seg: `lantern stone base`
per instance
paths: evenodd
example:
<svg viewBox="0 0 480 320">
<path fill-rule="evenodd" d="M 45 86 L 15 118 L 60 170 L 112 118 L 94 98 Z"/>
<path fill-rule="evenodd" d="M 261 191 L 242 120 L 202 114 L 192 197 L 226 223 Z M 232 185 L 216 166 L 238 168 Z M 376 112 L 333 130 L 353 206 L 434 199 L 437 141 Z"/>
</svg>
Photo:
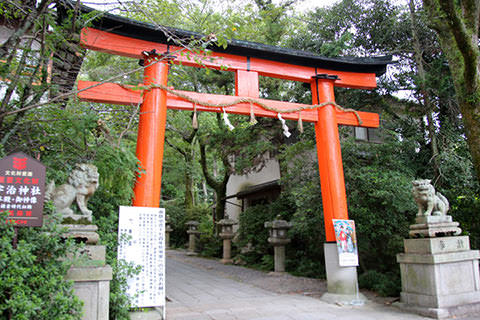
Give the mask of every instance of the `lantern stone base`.
<svg viewBox="0 0 480 320">
<path fill-rule="evenodd" d="M 368 299 L 358 291 L 357 272 L 356 267 L 343 267 L 339 265 L 339 259 L 337 245 L 336 243 L 325 243 L 324 247 L 327 281 L 327 293 L 322 296 L 321 300 L 330 303 L 355 304 L 362 304 Z"/>
<path fill-rule="evenodd" d="M 233 233 L 219 233 L 220 236 L 223 240 L 223 256 L 221 260 L 219 261 L 223 264 L 231 264 L 233 263 L 233 259 L 231 259 L 231 242 L 233 237 L 234 237 Z"/>
<path fill-rule="evenodd" d="M 426 316 L 441 319 L 457 316 L 461 316 L 480 312 L 480 282 L 478 261 L 480 257 L 479 250 L 470 250 L 469 236 L 453 236 L 437 238 L 411 239 L 404 239 L 405 253 L 397 254 L 397 261 L 400 265 L 402 282 L 401 302 L 397 306 Z"/>
<path fill-rule="evenodd" d="M 233 259 L 222 259 L 219 261 L 223 264 L 233 264 Z"/>
<path fill-rule="evenodd" d="M 285 245 L 277 245 L 275 246 L 274 247 L 274 272 L 277 273 L 284 273 L 285 271 Z"/>
</svg>

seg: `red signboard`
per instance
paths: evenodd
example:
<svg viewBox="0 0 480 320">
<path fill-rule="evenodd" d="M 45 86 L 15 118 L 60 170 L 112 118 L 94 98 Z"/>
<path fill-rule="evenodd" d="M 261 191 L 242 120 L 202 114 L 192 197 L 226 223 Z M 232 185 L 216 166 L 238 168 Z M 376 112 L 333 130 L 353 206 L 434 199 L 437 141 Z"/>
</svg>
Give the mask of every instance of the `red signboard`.
<svg viewBox="0 0 480 320">
<path fill-rule="evenodd" d="M 10 213 L 6 222 L 13 223 L 19 227 L 33 227 L 42 226 L 43 220 L 43 212 L 45 188 L 45 174 L 46 170 L 43 164 L 23 153 L 19 152 L 10 155 L 0 160 L 0 211 Z"/>
</svg>

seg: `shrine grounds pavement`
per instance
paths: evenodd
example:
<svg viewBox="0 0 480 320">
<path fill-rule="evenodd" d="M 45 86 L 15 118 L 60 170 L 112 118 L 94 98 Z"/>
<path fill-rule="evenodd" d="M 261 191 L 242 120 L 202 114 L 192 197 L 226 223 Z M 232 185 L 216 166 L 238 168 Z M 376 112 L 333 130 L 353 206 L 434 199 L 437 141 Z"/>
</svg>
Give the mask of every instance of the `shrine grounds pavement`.
<svg viewBox="0 0 480 320">
<path fill-rule="evenodd" d="M 242 267 L 222 264 L 216 260 L 187 256 L 184 251 L 168 250 L 166 272 L 167 320 L 326 320 L 412 320 L 431 319 L 402 311 L 391 305 L 392 299 L 379 298 L 368 292 L 362 292 L 369 298 L 369 302 L 362 306 L 328 304 L 318 299 L 326 292 L 326 285 L 324 280 L 295 277 L 287 274 L 280 276 L 274 276 L 263 272 Z M 480 319 L 479 315 L 461 319 L 468 320 Z"/>
</svg>

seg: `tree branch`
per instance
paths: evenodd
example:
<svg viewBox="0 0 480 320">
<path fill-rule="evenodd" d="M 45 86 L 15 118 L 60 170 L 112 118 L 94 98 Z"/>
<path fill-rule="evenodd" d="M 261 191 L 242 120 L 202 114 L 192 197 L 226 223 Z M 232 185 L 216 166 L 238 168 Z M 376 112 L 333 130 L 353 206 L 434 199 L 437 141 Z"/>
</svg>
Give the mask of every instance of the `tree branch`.
<svg viewBox="0 0 480 320">
<path fill-rule="evenodd" d="M 130 128 L 136 116 L 140 109 L 140 104 L 138 104 L 136 108 L 135 112 L 133 112 L 126 127 L 120 134 L 118 138 L 117 145 L 117 147 L 120 147 L 120 144 L 123 137 Z"/>
<path fill-rule="evenodd" d="M 173 144 L 167 139 L 169 138 L 165 138 L 165 140 L 169 146 L 176 150 L 178 152 L 184 157 L 186 158 L 187 156 L 186 152 Z"/>
</svg>

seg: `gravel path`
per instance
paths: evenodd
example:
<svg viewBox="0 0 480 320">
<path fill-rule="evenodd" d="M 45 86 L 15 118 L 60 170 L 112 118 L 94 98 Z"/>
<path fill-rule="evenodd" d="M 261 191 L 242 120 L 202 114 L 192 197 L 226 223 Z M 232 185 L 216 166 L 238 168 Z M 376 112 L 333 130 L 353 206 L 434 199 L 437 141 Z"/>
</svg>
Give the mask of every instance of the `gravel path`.
<svg viewBox="0 0 480 320">
<path fill-rule="evenodd" d="M 246 267 L 231 265 L 223 265 L 218 260 L 199 257 L 195 257 L 187 256 L 185 251 L 171 250 L 167 252 L 167 257 L 198 267 L 234 280 L 252 285 L 273 292 L 282 294 L 287 293 L 294 293 L 312 296 L 319 296 L 327 291 L 326 281 L 324 280 L 293 276 L 287 273 L 280 275 L 247 268 Z"/>
</svg>

